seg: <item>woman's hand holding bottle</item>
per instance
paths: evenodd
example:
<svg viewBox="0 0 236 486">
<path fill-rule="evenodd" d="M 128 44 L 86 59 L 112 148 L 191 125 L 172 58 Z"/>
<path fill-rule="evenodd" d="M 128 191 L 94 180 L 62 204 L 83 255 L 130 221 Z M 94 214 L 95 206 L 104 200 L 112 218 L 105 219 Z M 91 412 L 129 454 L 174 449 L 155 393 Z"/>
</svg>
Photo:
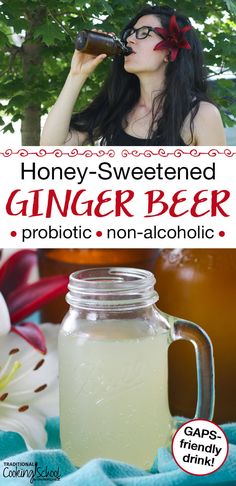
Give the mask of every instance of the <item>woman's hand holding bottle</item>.
<svg viewBox="0 0 236 486">
<path fill-rule="evenodd" d="M 96 68 L 108 55 L 104 53 L 97 55 L 90 54 L 83 52 L 78 49 L 77 48 L 74 52 L 71 63 L 71 69 L 70 73 L 73 75 L 81 75 L 87 78 Z M 99 29 L 92 29 L 92 32 L 99 33 L 111 36 L 116 36 L 113 32 L 108 33 L 103 31 Z"/>
<path fill-rule="evenodd" d="M 75 103 L 86 80 L 93 72 L 96 68 L 107 56 L 106 54 L 101 54 L 97 56 L 85 53 L 75 50 L 72 58 L 70 71 L 63 88 L 56 102 L 48 116 L 42 132 L 41 140 L 41 144 L 46 146 L 51 145 L 55 146 L 60 145 L 81 145 L 86 142 L 87 134 L 83 132 L 74 132 L 69 129 L 71 117 Z"/>
<path fill-rule="evenodd" d="M 70 74 L 74 76 L 74 75 L 81 76 L 87 78 L 96 68 L 107 56 L 106 54 L 101 54 L 97 56 L 96 56 L 78 51 L 80 50 L 75 50 L 72 58 Z"/>
</svg>

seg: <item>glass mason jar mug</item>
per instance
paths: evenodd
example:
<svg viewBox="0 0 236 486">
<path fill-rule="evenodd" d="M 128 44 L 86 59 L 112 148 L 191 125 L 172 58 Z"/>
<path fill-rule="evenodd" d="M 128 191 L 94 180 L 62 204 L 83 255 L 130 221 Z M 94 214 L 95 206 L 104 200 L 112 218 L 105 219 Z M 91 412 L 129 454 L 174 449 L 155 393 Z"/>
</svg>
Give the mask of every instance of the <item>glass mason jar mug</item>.
<svg viewBox="0 0 236 486">
<path fill-rule="evenodd" d="M 214 379 L 212 347 L 209 338 L 201 328 L 191 322 L 163 314 L 154 306 L 159 297 L 154 289 L 155 279 L 151 272 L 132 268 L 113 267 L 82 270 L 74 273 L 70 276 L 69 289 L 66 299 L 70 308 L 63 321 L 59 336 L 60 400 L 60 422 L 62 447 L 75 465 L 80 466 L 92 458 L 103 457 L 127 462 L 145 469 L 151 468 L 158 447 L 168 445 L 175 426 L 174 420 L 170 414 L 168 403 L 168 347 L 174 340 L 183 339 L 191 341 L 195 346 L 198 383 L 198 397 L 195 416 L 212 420 L 214 404 Z"/>
</svg>

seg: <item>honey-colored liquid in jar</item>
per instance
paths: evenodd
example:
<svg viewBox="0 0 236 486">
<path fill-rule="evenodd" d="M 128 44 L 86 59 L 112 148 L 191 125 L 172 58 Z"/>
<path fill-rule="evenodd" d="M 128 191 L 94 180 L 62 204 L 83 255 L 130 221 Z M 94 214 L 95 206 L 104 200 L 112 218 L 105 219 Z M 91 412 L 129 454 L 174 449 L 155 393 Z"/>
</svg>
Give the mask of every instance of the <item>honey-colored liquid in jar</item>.
<svg viewBox="0 0 236 486">
<path fill-rule="evenodd" d="M 236 249 L 185 249 L 171 250 L 167 249 L 161 251 L 157 260 L 155 272 L 157 280 L 156 288 L 160 296 L 159 307 L 164 312 L 196 322 L 206 331 L 212 341 L 215 361 L 215 409 L 214 420 L 218 423 L 224 423 L 230 421 L 236 421 L 236 287 Z M 187 417 L 193 417 L 196 404 L 196 379 L 194 351 L 190 343 L 180 341 L 172 344 L 169 351 L 169 386 L 170 408 L 173 415 L 183 415 Z"/>
</svg>

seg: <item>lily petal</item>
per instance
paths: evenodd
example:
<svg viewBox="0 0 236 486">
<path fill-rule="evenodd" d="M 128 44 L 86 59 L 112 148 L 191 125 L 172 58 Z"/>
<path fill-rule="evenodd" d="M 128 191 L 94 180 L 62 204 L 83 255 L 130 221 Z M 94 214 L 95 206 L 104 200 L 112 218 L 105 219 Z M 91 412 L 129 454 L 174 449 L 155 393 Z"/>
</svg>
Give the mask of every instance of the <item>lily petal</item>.
<svg viewBox="0 0 236 486">
<path fill-rule="evenodd" d="M 42 330 L 46 340 L 47 350 L 47 354 L 42 356 L 34 347 L 30 346 L 26 340 L 21 338 L 18 334 L 13 332 L 1 338 L 1 361 L 4 362 L 9 358 L 9 350 L 14 349 L 19 349 L 19 352 L 14 357 L 22 364 L 19 372 L 15 379 L 9 383 L 8 388 L 9 394 L 21 391 L 23 385 L 25 390 L 32 390 L 45 383 L 48 385 L 47 392 L 54 383 L 58 383 L 58 355 L 57 350 L 58 334 L 60 326 L 47 323 L 49 324 L 40 324 L 39 329 Z M 35 397 L 38 401 L 41 396 L 41 393 L 36 393 Z M 46 411 L 43 405 L 41 412 Z M 23 379 L 18 378 L 19 375 L 23 375 Z M 32 372 L 27 373 L 28 369 Z"/>
<path fill-rule="evenodd" d="M 33 405 L 36 412 L 42 413 L 44 410 L 44 414 L 48 417 L 58 416 L 59 414 L 59 391 L 58 382 L 55 382 L 54 385 L 50 386 L 50 387 L 46 394 L 41 393 L 43 394 L 37 396 L 37 400 L 34 400 Z"/>
<path fill-rule="evenodd" d="M 185 40 L 187 39 L 183 39 L 179 44 L 179 48 L 191 49 L 191 48 L 190 44 Z"/>
<path fill-rule="evenodd" d="M 46 345 L 46 340 L 44 335 L 42 331 L 39 326 L 33 323 L 29 322 L 25 322 L 14 326 L 13 325 L 11 331 L 14 332 L 24 339 L 30 344 L 37 350 L 44 354 L 46 354 L 47 350 Z"/>
<path fill-rule="evenodd" d="M 4 335 L 9 333 L 11 326 L 9 311 L 4 298 L 1 292 L 0 293 L 0 336 Z"/>
<path fill-rule="evenodd" d="M 171 55 L 170 57 L 171 61 L 175 61 L 179 51 L 179 50 L 178 46 L 177 48 L 173 47 L 171 50 Z"/>
<path fill-rule="evenodd" d="M 0 413 L 0 429 L 7 431 L 13 431 L 19 433 L 25 441 L 28 448 L 32 448 L 37 449 L 46 447 L 47 435 L 45 428 L 45 421 L 47 416 L 53 416 L 58 415 L 58 405 L 59 401 L 58 392 L 58 369 L 57 342 L 59 326 L 51 324 L 44 324 L 37 326 L 32 323 L 24 323 L 21 325 L 15 325 L 13 332 L 1 336 L 1 359 L 0 363 L 1 367 L 0 380 L 1 390 Z M 30 346 L 27 341 L 31 341 L 33 333 L 37 341 L 37 332 L 39 332 L 40 338 L 46 339 L 48 346 L 48 352 L 42 357 L 37 350 Z M 24 339 L 21 338 L 24 331 Z"/>
<path fill-rule="evenodd" d="M 28 278 L 32 268 L 37 262 L 37 256 L 35 250 L 22 250 L 12 254 L 2 265 L 0 269 L 0 288 L 2 293 L 4 297 L 7 297 L 9 293 L 13 291 L 18 287 L 26 284 Z"/>
<path fill-rule="evenodd" d="M 25 285 L 8 295 L 7 302 L 11 318 L 12 325 L 13 324 L 20 321 L 31 314 L 56 297 L 63 294 L 67 291 L 68 281 L 68 277 L 64 275 L 57 275 L 50 277 L 45 277 L 34 283 L 29 285 Z"/>
<path fill-rule="evenodd" d="M 168 31 L 166 29 L 158 27 L 155 27 L 154 29 L 158 34 L 164 38 L 168 37 Z"/>
<path fill-rule="evenodd" d="M 170 19 L 169 26 L 169 33 L 172 33 L 173 31 L 177 32 L 180 32 L 181 29 L 179 27 L 176 20 L 176 16 L 174 15 L 172 15 Z"/>
<path fill-rule="evenodd" d="M 182 33 L 184 33 L 192 29 L 192 26 L 191 25 L 188 25 L 184 26 L 181 30 Z"/>
<path fill-rule="evenodd" d="M 163 40 L 159 42 L 154 48 L 154 50 L 155 50 L 172 49 L 172 45 L 170 41 L 168 40 Z"/>
<path fill-rule="evenodd" d="M 15 412 L 8 412 L 7 416 L 0 416 L 0 429 L 6 431 L 12 431 L 20 434 L 26 442 L 26 446 L 30 449 L 42 449 L 46 448 L 47 438 L 47 433 L 45 429 L 46 418 L 44 416 L 36 415 L 32 412 L 30 413 L 27 411 L 22 413 L 18 412 L 18 419 Z"/>
</svg>

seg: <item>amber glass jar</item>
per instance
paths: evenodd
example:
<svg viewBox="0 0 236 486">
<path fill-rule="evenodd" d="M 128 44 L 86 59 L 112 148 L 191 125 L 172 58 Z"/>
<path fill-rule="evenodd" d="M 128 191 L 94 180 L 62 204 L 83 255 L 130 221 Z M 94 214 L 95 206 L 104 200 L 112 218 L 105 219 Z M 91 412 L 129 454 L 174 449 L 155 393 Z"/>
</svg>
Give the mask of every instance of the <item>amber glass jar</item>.
<svg viewBox="0 0 236 486">
<path fill-rule="evenodd" d="M 213 345 L 215 361 L 216 387 L 216 399 L 214 420 L 219 423 L 236 420 L 236 249 L 195 249 L 173 250 L 162 250 L 156 264 L 155 272 L 157 280 L 157 290 L 160 296 L 159 307 L 162 311 L 197 322 L 203 327 L 209 336 Z M 194 410 L 194 390 L 196 393 L 196 384 L 193 379 L 195 358 L 190 345 L 182 341 L 174 344 L 169 351 L 170 369 L 170 405 L 172 414 L 183 414 L 191 417 Z M 185 357 L 183 366 L 183 353 Z"/>
<path fill-rule="evenodd" d="M 44 249 L 38 250 L 39 272 L 41 277 L 62 274 L 66 274 L 69 276 L 72 272 L 88 268 L 107 266 L 135 267 L 153 271 L 155 267 L 156 260 L 160 251 L 156 249 Z M 59 323 L 67 311 L 68 307 L 63 296 L 56 299 L 42 309 L 42 320 Z"/>
</svg>

